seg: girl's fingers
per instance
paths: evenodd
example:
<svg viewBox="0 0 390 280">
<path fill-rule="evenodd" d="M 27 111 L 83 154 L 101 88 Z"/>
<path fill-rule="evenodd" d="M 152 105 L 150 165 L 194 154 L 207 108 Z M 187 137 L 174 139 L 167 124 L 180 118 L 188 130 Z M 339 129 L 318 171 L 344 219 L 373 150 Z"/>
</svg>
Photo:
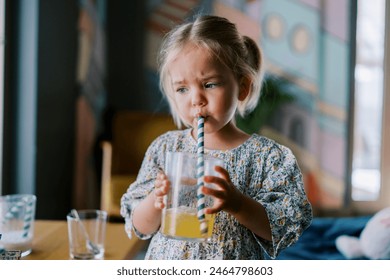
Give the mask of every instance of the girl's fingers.
<svg viewBox="0 0 390 280">
<path fill-rule="evenodd" d="M 212 183 L 217 185 L 224 189 L 228 187 L 230 185 L 232 185 L 229 174 L 226 169 L 223 168 L 219 166 L 215 166 L 215 171 L 216 171 L 220 174 L 219 178 L 218 176 L 206 176 L 204 177 L 204 181 L 207 183 Z"/>
<path fill-rule="evenodd" d="M 164 185 L 164 183 L 165 185 L 167 180 L 168 182 L 168 180 L 167 176 L 163 173 L 158 173 L 154 184 L 156 189 L 157 188 L 158 188 Z"/>
<path fill-rule="evenodd" d="M 204 182 L 214 184 L 217 188 L 211 188 L 203 187 L 202 191 L 204 194 L 212 196 L 214 199 L 214 203 L 213 207 L 207 208 L 206 213 L 211 214 L 217 213 L 222 210 L 227 211 L 236 211 L 236 209 L 240 207 L 240 200 L 241 194 L 235 187 L 231 181 L 228 172 L 223 168 L 219 166 L 216 166 L 215 169 L 221 176 L 204 176 Z"/>
<path fill-rule="evenodd" d="M 159 174 L 158 172 L 157 179 L 162 181 L 164 180 L 167 180 L 167 176 L 163 173 L 161 171 Z"/>
<path fill-rule="evenodd" d="M 156 209 L 162 210 L 164 207 L 165 206 L 163 202 L 161 201 L 155 201 L 155 205 L 154 203 Z"/>
<path fill-rule="evenodd" d="M 154 193 L 156 197 L 162 197 L 167 194 L 169 189 L 169 185 L 164 185 L 164 186 L 157 188 L 154 190 Z"/>
<path fill-rule="evenodd" d="M 167 194 L 170 186 L 169 187 L 169 182 L 166 175 L 163 173 L 159 173 L 155 181 L 155 188 L 153 192 L 154 194 L 155 199 L 154 202 L 154 206 L 155 208 L 160 210 L 164 208 L 165 206 L 165 204 L 163 202 L 163 196 Z"/>
<path fill-rule="evenodd" d="M 222 189 L 226 189 L 229 183 L 226 179 L 214 176 L 205 176 L 204 178 L 204 182 L 206 183 L 210 183 L 215 184 L 222 188 Z"/>
<path fill-rule="evenodd" d="M 211 208 L 206 208 L 205 210 L 205 214 L 215 214 L 221 211 L 223 209 L 220 207 L 209 207 Z"/>
<path fill-rule="evenodd" d="M 170 186 L 170 184 L 165 175 L 163 174 L 158 174 L 157 178 L 155 181 L 155 188 L 154 192 L 155 196 L 163 196 L 167 194 Z"/>
<path fill-rule="evenodd" d="M 163 196 L 158 194 L 158 192 L 161 190 L 157 189 L 153 192 L 155 193 L 154 201 L 154 205 L 156 209 L 160 209 L 160 210 L 164 208 L 165 204 L 164 206 L 163 200 Z"/>
<path fill-rule="evenodd" d="M 221 179 L 222 178 L 229 183 L 231 183 L 230 177 L 228 171 L 222 167 L 220 166 L 215 166 L 215 171 L 216 171 L 221 175 Z"/>
<path fill-rule="evenodd" d="M 220 190 L 213 189 L 206 187 L 202 187 L 202 191 L 205 195 L 209 195 L 216 198 L 220 199 L 224 199 L 225 197 L 225 192 Z"/>
</svg>

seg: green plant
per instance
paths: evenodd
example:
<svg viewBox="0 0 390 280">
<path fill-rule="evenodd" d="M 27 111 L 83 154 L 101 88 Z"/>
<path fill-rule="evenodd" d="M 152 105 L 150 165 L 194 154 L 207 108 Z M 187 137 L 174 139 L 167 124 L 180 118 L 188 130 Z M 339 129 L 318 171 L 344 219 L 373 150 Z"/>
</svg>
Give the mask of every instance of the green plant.
<svg viewBox="0 0 390 280">
<path fill-rule="evenodd" d="M 261 128 L 271 117 L 279 107 L 283 104 L 292 102 L 295 99 L 289 91 L 290 82 L 283 78 L 268 74 L 265 75 L 260 97 L 257 107 L 249 114 L 243 118 L 237 115 L 236 118 L 236 123 L 238 127 L 247 133 L 251 134 L 259 132 Z"/>
</svg>

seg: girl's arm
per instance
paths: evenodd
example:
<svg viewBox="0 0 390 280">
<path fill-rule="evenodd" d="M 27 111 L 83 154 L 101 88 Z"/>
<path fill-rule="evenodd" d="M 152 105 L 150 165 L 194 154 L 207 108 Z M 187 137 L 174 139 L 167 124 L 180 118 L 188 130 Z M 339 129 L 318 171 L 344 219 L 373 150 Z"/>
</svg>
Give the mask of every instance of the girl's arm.
<svg viewBox="0 0 390 280">
<path fill-rule="evenodd" d="M 241 193 L 241 201 L 240 206 L 236 207 L 236 211 L 226 211 L 231 214 L 244 226 L 253 232 L 253 233 L 262 238 L 269 241 L 272 241 L 272 237 L 270 225 L 267 214 L 264 207 L 258 202 L 248 196 Z"/>
<path fill-rule="evenodd" d="M 164 174 L 159 174 L 155 182 L 155 189 L 146 196 L 144 200 L 142 200 L 134 210 L 133 217 L 133 226 L 140 232 L 146 235 L 152 234 L 157 231 L 160 226 L 161 222 L 161 212 L 164 207 L 163 200 L 163 196 L 168 193 L 169 187 L 169 182 Z"/>
<path fill-rule="evenodd" d="M 244 226 L 263 239 L 271 241 L 272 239 L 270 224 L 264 207 L 258 202 L 242 193 L 235 187 L 231 181 L 228 172 L 223 168 L 218 166 L 214 169 L 221 174 L 221 178 L 212 176 L 205 176 L 204 181 L 207 183 L 212 183 L 217 185 L 220 189 L 213 189 L 205 187 L 202 190 L 204 194 L 212 196 L 216 198 L 213 207 L 205 210 L 208 214 L 216 213 L 222 210 L 232 215 Z"/>
</svg>

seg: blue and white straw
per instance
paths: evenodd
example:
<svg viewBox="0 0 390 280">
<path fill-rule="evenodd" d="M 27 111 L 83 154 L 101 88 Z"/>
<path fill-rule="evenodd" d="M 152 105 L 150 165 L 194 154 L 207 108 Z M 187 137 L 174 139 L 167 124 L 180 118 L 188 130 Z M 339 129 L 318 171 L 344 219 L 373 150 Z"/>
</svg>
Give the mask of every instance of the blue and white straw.
<svg viewBox="0 0 390 280">
<path fill-rule="evenodd" d="M 206 222 L 204 210 L 205 206 L 205 199 L 204 195 L 201 191 L 201 188 L 204 184 L 204 119 L 201 115 L 199 118 L 198 116 L 197 139 L 197 216 L 200 223 L 200 231 L 202 235 L 206 235 L 208 231 L 208 227 Z"/>
<path fill-rule="evenodd" d="M 33 215 L 34 215 L 33 210 L 34 210 L 33 205 L 34 207 L 34 203 L 33 199 L 30 199 L 26 198 L 26 206 L 24 220 L 23 234 L 23 238 L 27 238 L 34 218 Z"/>
</svg>

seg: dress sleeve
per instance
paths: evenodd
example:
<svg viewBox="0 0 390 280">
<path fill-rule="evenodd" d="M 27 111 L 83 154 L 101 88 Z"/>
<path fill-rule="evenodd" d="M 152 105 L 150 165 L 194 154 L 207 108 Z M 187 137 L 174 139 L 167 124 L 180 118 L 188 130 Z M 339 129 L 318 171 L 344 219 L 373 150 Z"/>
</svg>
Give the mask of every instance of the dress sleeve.
<svg viewBox="0 0 390 280">
<path fill-rule="evenodd" d="M 304 190 L 302 175 L 296 160 L 294 156 L 290 150 L 283 146 L 275 144 L 270 150 L 269 154 L 264 160 L 264 164 L 260 171 L 259 181 L 256 190 L 255 199 L 262 204 L 267 213 L 270 224 L 272 235 L 272 241 L 268 241 L 256 236 L 255 237 L 270 257 L 274 259 L 279 254 L 281 250 L 295 243 L 306 228 L 310 225 L 312 218 L 312 209 Z"/>
<path fill-rule="evenodd" d="M 129 186 L 126 192 L 121 199 L 121 214 L 124 218 L 125 222 L 125 231 L 130 239 L 133 231 L 139 239 L 148 239 L 154 234 L 147 235 L 140 233 L 133 225 L 133 211 L 137 206 L 153 189 L 155 180 L 159 171 L 163 169 L 163 155 L 165 154 L 162 150 L 162 141 L 159 137 L 149 147 L 146 152 L 139 172 L 136 181 Z"/>
</svg>

